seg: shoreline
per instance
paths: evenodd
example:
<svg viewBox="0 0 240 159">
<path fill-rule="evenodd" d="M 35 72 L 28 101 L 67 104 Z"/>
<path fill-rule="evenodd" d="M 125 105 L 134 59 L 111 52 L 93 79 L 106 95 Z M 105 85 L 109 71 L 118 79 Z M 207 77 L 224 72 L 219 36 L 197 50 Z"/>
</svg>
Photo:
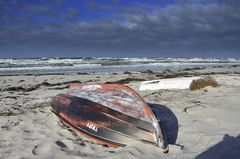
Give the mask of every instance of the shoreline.
<svg viewBox="0 0 240 159">
<path fill-rule="evenodd" d="M 131 71 L 113 72 L 66 72 L 60 73 L 56 72 L 50 73 L 43 73 L 45 72 L 39 73 L 22 73 L 16 74 L 18 73 L 10 74 L 0 74 L 0 77 L 5 76 L 36 76 L 53 75 L 86 75 L 103 74 L 130 74 L 147 73 L 156 73 L 173 72 L 179 72 L 190 71 L 188 72 L 194 71 L 210 69 L 225 69 L 240 68 L 240 64 L 235 64 L 237 65 L 232 64 L 234 65 L 220 66 L 222 65 L 216 66 L 211 66 L 207 67 L 201 66 L 187 68 L 175 70 L 167 69 L 158 71 L 152 70 L 147 69 L 143 71 Z"/>
<path fill-rule="evenodd" d="M 236 156 L 230 156 L 233 158 L 240 155 L 237 149 L 228 150 L 229 144 L 234 145 L 236 147 L 240 146 L 240 140 L 238 136 L 240 131 L 235 122 L 240 120 L 239 114 L 240 108 L 238 100 L 240 92 L 240 66 L 225 68 L 220 67 L 174 71 L 167 70 L 160 72 L 156 72 L 148 71 L 136 73 L 131 72 L 102 74 L 103 73 L 87 74 L 47 75 L 31 75 L 1 76 L 0 81 L 1 85 L 0 102 L 1 105 L 0 110 L 0 158 L 56 158 L 60 157 L 65 158 L 147 158 L 153 159 L 158 158 L 214 158 L 215 153 L 211 153 L 212 149 L 224 155 L 231 153 Z M 137 91 L 147 103 L 159 104 L 171 110 L 177 118 L 179 125 L 178 137 L 175 145 L 170 145 L 170 152 L 162 155 L 161 150 L 147 144 L 135 143 L 126 147 L 113 149 L 89 142 L 84 141 L 60 124 L 57 118 L 51 111 L 48 103 L 54 95 L 66 90 L 69 84 L 75 82 L 91 84 L 100 83 L 114 83 L 125 84 Z M 205 76 L 207 75 L 213 76 L 220 84 L 219 88 L 206 87 L 206 92 L 202 89 L 194 91 L 186 90 L 168 90 L 146 91 L 138 92 L 140 82 L 147 80 L 192 76 Z M 164 119 L 163 123 L 171 125 L 171 121 L 167 118 L 169 112 L 163 110 L 160 113 Z M 172 129 L 169 129 L 170 134 Z"/>
</svg>

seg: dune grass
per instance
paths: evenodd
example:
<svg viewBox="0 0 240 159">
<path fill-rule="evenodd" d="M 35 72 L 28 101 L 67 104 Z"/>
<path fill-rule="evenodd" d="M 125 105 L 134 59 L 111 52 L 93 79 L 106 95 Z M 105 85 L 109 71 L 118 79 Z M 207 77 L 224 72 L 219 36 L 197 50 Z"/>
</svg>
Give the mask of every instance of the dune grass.
<svg viewBox="0 0 240 159">
<path fill-rule="evenodd" d="M 195 80 L 194 79 L 190 85 L 190 89 L 189 87 L 190 90 L 195 90 L 207 87 L 208 86 L 217 87 L 221 86 L 220 85 L 214 78 L 210 76 L 207 76 L 202 78 Z"/>
</svg>

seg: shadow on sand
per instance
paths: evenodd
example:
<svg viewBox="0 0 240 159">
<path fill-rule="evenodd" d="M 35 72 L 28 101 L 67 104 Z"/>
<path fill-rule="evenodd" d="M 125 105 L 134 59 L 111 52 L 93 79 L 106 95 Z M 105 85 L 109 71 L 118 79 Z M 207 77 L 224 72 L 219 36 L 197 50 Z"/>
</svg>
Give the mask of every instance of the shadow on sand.
<svg viewBox="0 0 240 159">
<path fill-rule="evenodd" d="M 218 143 L 215 145 L 211 147 L 207 150 L 198 155 L 195 159 L 239 159 L 240 157 L 240 135 L 236 136 L 238 137 L 230 136 L 226 134 L 223 139 L 223 140 Z"/>
<path fill-rule="evenodd" d="M 163 132 L 167 137 L 168 143 L 171 144 L 176 144 L 177 134 L 178 136 L 178 130 L 179 126 L 178 125 L 178 121 L 175 115 L 170 109 L 165 106 L 157 104 L 148 103 L 148 104 L 154 113 L 157 118 L 160 119 L 160 126 Z"/>
</svg>

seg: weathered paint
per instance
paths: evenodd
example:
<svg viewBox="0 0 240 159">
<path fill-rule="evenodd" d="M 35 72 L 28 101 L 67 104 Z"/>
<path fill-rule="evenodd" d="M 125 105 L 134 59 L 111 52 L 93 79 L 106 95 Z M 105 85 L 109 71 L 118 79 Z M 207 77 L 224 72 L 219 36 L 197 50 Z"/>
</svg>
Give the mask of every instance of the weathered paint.
<svg viewBox="0 0 240 159">
<path fill-rule="evenodd" d="M 149 107 L 141 97 L 132 89 L 126 86 L 115 84 L 89 85 L 79 84 L 70 85 L 70 89 L 67 93 L 60 94 L 54 97 L 51 104 L 54 112 L 63 120 L 82 133 L 86 133 L 94 138 L 103 139 L 104 142 L 108 141 L 117 145 L 124 145 L 133 140 L 134 139 L 145 141 L 153 144 L 158 145 L 158 137 L 163 141 L 163 136 L 157 120 Z"/>
<path fill-rule="evenodd" d="M 66 106 L 70 104 L 71 102 L 71 100 L 67 98 L 65 98 L 61 96 L 58 95 L 52 98 L 54 99 L 52 100 L 57 101 L 62 104 Z"/>
<path fill-rule="evenodd" d="M 88 99 L 97 103 L 100 103 L 106 106 L 111 108 L 122 112 L 145 121 L 151 122 L 151 116 L 153 116 L 147 105 L 138 94 L 136 94 L 133 90 L 126 86 L 114 84 L 91 85 L 78 84 L 74 84 L 76 85 L 70 86 L 71 91 L 68 92 L 70 95 Z"/>
<path fill-rule="evenodd" d="M 57 114 L 56 114 L 59 118 L 64 124 L 65 125 L 68 127 L 69 127 L 73 130 L 77 132 L 75 133 L 79 133 L 84 136 L 88 138 L 93 140 L 94 141 L 99 143 L 103 145 L 107 145 L 106 146 L 115 148 L 121 146 L 125 146 L 125 145 L 114 143 L 107 141 L 104 140 L 100 138 L 89 135 L 88 134 L 88 133 L 83 132 L 78 129 L 77 127 L 70 123 L 70 121 L 65 120 L 60 116 Z"/>
</svg>

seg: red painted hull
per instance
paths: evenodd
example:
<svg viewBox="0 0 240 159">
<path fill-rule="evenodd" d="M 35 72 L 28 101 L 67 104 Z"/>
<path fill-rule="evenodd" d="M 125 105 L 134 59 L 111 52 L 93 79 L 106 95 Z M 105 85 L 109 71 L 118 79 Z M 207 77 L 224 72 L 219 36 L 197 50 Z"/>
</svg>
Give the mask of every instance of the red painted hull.
<svg viewBox="0 0 240 159">
<path fill-rule="evenodd" d="M 156 118 L 150 108 L 140 96 L 133 90 L 126 86 L 115 84 L 89 85 L 80 84 L 70 85 L 70 89 L 68 92 L 56 95 L 52 100 L 51 104 L 53 111 L 64 123 L 85 136 L 105 145 L 113 147 L 122 146 L 126 145 L 131 142 L 138 140 L 165 148 L 166 144 L 163 134 Z"/>
</svg>

